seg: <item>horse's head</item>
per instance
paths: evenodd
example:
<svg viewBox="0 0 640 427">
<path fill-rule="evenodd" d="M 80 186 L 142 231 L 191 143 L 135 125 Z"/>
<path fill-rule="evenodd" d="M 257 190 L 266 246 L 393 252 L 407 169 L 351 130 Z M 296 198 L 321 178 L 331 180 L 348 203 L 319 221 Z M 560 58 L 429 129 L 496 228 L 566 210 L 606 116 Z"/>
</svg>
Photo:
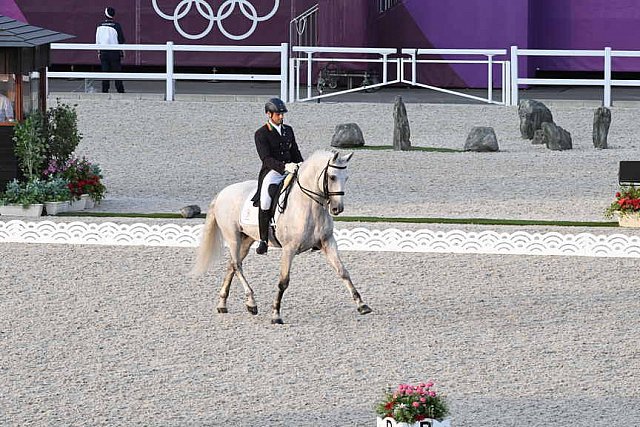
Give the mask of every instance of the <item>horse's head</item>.
<svg viewBox="0 0 640 427">
<path fill-rule="evenodd" d="M 332 215 L 337 215 L 343 212 L 344 208 L 343 197 L 345 193 L 345 185 L 348 178 L 347 164 L 354 153 L 342 155 L 338 152 L 332 152 L 320 151 L 313 154 L 308 160 L 304 162 L 299 174 L 298 183 L 303 193 L 320 205 L 327 208 Z"/>
<path fill-rule="evenodd" d="M 345 193 L 346 182 L 348 178 L 347 165 L 354 152 L 341 156 L 339 152 L 335 152 L 333 156 L 329 161 L 326 168 L 323 187 L 323 191 L 328 199 L 328 206 L 329 212 L 333 215 L 338 215 L 343 212 L 344 206 L 343 197 Z"/>
</svg>

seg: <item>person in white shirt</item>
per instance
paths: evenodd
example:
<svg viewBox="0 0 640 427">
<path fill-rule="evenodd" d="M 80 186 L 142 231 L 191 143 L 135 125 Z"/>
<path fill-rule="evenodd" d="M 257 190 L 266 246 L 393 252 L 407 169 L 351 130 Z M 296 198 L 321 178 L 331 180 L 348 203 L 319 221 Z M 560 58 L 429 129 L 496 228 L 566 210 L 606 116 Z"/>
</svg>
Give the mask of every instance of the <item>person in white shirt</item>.
<svg viewBox="0 0 640 427">
<path fill-rule="evenodd" d="M 122 29 L 119 23 L 114 21 L 115 10 L 112 6 L 105 9 L 105 20 L 99 24 L 96 30 L 96 44 L 109 45 L 125 44 L 125 40 Z M 101 50 L 99 56 L 101 63 L 101 70 L 107 72 L 109 71 L 118 72 L 122 71 L 121 61 L 124 56 L 124 52 L 120 50 Z M 102 85 L 102 93 L 109 93 L 110 84 L 110 80 L 103 80 Z M 115 80 L 116 89 L 118 93 L 124 93 L 124 88 L 122 80 Z"/>
<path fill-rule="evenodd" d="M 11 101 L 8 97 L 3 94 L 0 94 L 0 122 L 14 121 L 14 113 L 13 106 Z"/>
</svg>

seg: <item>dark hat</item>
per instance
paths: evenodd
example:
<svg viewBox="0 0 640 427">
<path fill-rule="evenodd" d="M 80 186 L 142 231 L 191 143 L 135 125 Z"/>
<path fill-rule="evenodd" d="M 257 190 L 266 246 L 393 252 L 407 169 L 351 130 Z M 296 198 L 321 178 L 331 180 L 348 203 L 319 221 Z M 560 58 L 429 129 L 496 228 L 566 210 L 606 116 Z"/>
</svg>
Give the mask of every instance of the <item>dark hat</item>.
<svg viewBox="0 0 640 427">
<path fill-rule="evenodd" d="M 113 19 L 115 16 L 115 9 L 112 7 L 108 7 L 106 8 L 105 9 L 105 17 Z"/>
<path fill-rule="evenodd" d="M 266 102 L 265 107 L 265 113 L 285 113 L 288 111 L 286 107 L 284 102 L 281 99 L 277 98 L 271 98 Z"/>
</svg>

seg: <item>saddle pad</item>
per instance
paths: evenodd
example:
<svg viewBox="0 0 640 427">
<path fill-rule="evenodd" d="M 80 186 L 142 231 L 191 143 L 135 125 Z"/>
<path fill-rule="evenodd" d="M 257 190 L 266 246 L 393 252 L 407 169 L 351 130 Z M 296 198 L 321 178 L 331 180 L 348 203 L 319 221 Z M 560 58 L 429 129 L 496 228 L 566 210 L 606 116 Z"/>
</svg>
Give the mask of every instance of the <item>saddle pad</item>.
<svg viewBox="0 0 640 427">
<path fill-rule="evenodd" d="M 252 197 L 257 189 L 257 183 L 245 200 L 243 204 L 242 208 L 240 212 L 240 224 L 247 226 L 258 226 L 258 208 L 253 205 Z M 276 223 L 280 215 L 279 209 L 277 209 L 271 223 Z M 286 193 L 281 193 L 279 197 L 280 202 L 282 203 Z M 289 185 L 291 181 L 290 177 L 288 181 L 289 182 L 285 181 L 285 185 Z"/>
</svg>

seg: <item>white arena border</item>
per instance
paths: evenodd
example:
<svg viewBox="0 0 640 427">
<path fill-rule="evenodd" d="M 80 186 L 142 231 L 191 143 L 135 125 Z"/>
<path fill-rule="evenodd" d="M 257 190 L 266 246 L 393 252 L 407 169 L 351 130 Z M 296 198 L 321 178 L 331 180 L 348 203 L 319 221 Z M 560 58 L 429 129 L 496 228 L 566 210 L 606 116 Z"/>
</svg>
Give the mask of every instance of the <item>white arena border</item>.
<svg viewBox="0 0 640 427">
<path fill-rule="evenodd" d="M 506 233 L 491 231 L 470 232 L 458 230 L 438 231 L 425 229 L 417 230 L 400 230 L 396 229 L 372 230 L 362 227 L 351 229 L 336 229 L 335 235 L 340 251 L 380 251 L 434 253 L 543 255 L 603 257 L 623 257 L 640 258 L 640 236 L 629 236 L 621 234 L 597 235 L 588 233 L 564 234 L 556 232 L 532 233 L 521 231 Z M 151 225 L 142 223 L 122 224 L 111 222 L 100 223 L 37 221 L 8 220 L 0 222 L 0 242 L 56 244 L 73 244 L 137 246 L 197 247 L 203 225 L 188 225 L 166 224 Z"/>
</svg>

